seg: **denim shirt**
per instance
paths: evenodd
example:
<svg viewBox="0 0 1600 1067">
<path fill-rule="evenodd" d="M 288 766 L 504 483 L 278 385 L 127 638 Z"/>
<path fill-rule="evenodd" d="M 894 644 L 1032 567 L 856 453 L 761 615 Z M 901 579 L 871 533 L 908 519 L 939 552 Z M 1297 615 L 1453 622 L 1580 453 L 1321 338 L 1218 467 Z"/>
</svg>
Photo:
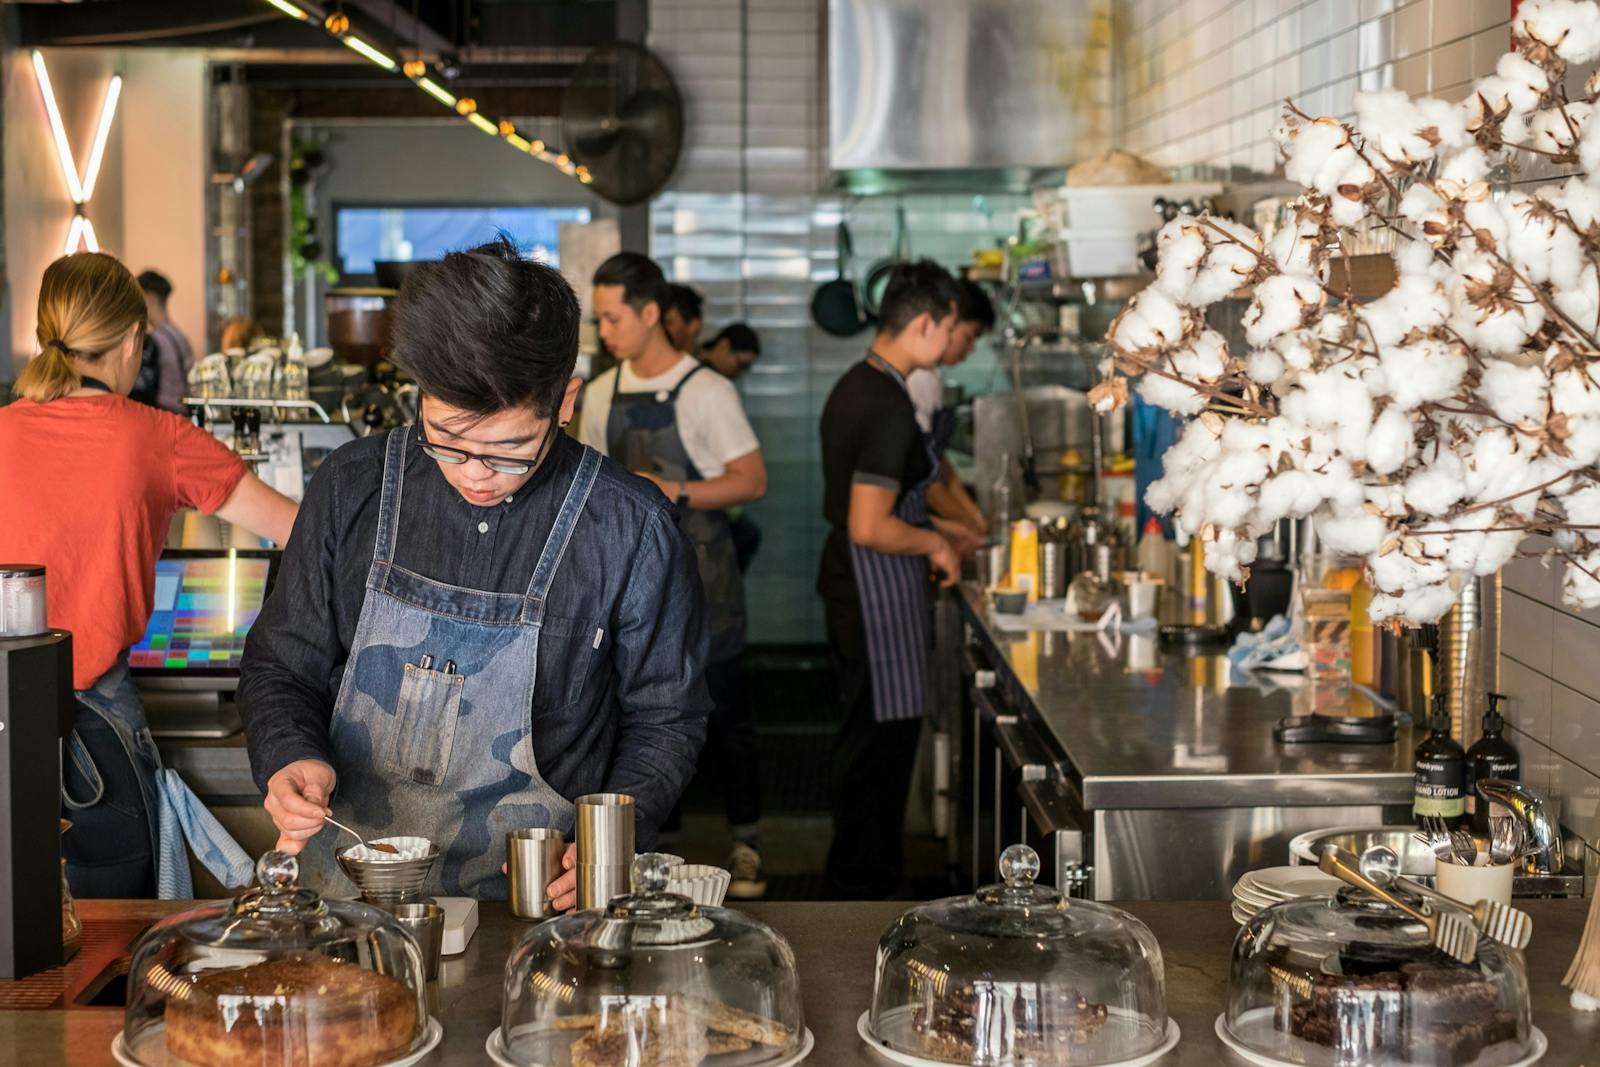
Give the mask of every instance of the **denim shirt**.
<svg viewBox="0 0 1600 1067">
<path fill-rule="evenodd" d="M 647 847 L 691 777 L 704 736 L 710 703 L 704 680 L 707 617 L 693 548 L 678 530 L 671 506 L 654 486 L 606 459 L 548 596 L 529 723 L 537 765 L 543 780 L 569 800 L 590 792 L 623 792 L 635 796 L 641 849 Z M 329 739 L 329 722 L 361 610 L 377 529 L 385 436 L 378 435 L 346 445 L 325 460 L 308 487 L 272 593 L 247 637 L 238 696 L 254 778 L 259 787 L 289 762 L 312 757 L 337 766 Z M 581 456 L 583 447 L 563 433 L 527 485 L 503 503 L 487 508 L 471 505 L 449 484 L 413 435 L 408 444 L 396 565 L 442 583 L 493 592 L 523 594 Z"/>
</svg>

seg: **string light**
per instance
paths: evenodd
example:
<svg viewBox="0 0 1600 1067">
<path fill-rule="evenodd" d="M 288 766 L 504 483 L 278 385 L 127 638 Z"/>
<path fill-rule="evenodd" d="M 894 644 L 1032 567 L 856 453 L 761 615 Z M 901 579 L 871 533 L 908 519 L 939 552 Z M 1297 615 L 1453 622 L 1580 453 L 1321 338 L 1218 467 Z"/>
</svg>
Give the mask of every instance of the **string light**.
<svg viewBox="0 0 1600 1067">
<path fill-rule="evenodd" d="M 451 108 L 475 127 L 589 185 L 593 179 L 586 167 L 574 166 L 568 155 L 551 153 L 543 139 L 530 139 L 520 135 L 514 123 L 505 119 L 494 121 L 478 113 L 475 98 L 458 97 L 428 75 L 428 63 L 419 57 L 400 63 L 351 31 L 351 20 L 340 9 L 322 16 L 321 23 L 325 31 L 347 47 L 388 72 L 400 72 L 419 89 L 444 106 Z M 38 52 L 34 61 L 46 96 L 58 152 L 75 205 L 86 199 L 65 143 L 65 136 Z M 286 0 L 265 0 L 272 8 L 298 21 L 308 22 L 326 9 L 320 4 L 301 4 Z M 93 228 L 81 211 L 74 219 L 68 242 L 94 244 Z M 95 171 L 104 148 L 104 135 L 109 132 L 110 113 L 102 112 L 102 131 L 97 133 L 90 163 Z M 108 93 L 108 109 L 115 108 L 115 93 L 121 91 L 119 78 Z M 92 176 L 86 183 L 92 191 Z"/>
</svg>

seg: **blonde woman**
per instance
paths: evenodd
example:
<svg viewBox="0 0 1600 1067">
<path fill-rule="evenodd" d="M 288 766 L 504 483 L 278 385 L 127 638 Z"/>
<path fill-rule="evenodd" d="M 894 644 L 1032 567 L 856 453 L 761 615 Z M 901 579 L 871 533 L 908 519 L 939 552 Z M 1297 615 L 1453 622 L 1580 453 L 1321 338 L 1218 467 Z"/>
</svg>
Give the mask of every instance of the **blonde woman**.
<svg viewBox="0 0 1600 1067">
<path fill-rule="evenodd" d="M 76 896 L 129 898 L 191 894 L 179 822 L 199 857 L 220 876 L 235 869 L 242 854 L 171 773 L 163 771 L 127 668 L 125 650 L 142 637 L 152 610 L 156 562 L 172 517 L 180 508 L 198 508 L 281 543 L 288 538 L 297 506 L 248 473 L 243 463 L 211 436 L 178 416 L 127 399 L 139 369 L 147 317 L 144 295 L 130 272 L 111 255 L 82 253 L 59 258 L 44 272 L 36 322 L 39 351 L 17 378 L 15 403 L 0 409 L 0 499 L 11 502 L 7 521 L 0 524 L 0 559 L 43 563 L 49 575 L 49 623 L 72 632 L 76 719 L 63 762 L 63 814 L 75 824 L 63 841 L 69 883 Z"/>
</svg>

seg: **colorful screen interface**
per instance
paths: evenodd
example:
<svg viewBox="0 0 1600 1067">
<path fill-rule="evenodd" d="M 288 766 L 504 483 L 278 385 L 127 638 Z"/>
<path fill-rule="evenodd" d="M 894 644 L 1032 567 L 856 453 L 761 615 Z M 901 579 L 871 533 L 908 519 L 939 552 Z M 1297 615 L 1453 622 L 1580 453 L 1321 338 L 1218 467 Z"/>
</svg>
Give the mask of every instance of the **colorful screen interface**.
<svg viewBox="0 0 1600 1067">
<path fill-rule="evenodd" d="M 270 563 L 268 559 L 219 557 L 212 559 L 158 559 L 153 613 L 143 640 L 130 650 L 130 667 L 176 670 L 234 669 L 239 666 L 247 632 L 263 606 Z"/>
</svg>

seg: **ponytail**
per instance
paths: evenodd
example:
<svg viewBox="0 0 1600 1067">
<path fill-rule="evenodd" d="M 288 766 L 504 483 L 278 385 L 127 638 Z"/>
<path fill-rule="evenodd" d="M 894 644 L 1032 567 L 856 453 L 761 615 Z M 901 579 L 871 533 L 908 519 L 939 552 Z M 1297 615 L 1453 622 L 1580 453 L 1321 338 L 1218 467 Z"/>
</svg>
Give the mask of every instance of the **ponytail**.
<svg viewBox="0 0 1600 1067">
<path fill-rule="evenodd" d="M 60 347 L 47 345 L 40 354 L 32 358 L 18 375 L 15 385 L 17 395 L 37 403 L 45 403 L 66 395 L 80 387 L 81 376 L 69 357 Z"/>
<path fill-rule="evenodd" d="M 127 268 L 114 257 L 104 253 L 79 253 L 58 258 L 45 270 L 39 295 L 36 334 L 41 350 L 19 374 L 14 388 L 19 396 L 41 404 L 69 394 L 81 386 L 81 374 L 77 362 L 96 364 L 134 330 L 144 330 L 148 320 L 143 293 Z"/>
</svg>

